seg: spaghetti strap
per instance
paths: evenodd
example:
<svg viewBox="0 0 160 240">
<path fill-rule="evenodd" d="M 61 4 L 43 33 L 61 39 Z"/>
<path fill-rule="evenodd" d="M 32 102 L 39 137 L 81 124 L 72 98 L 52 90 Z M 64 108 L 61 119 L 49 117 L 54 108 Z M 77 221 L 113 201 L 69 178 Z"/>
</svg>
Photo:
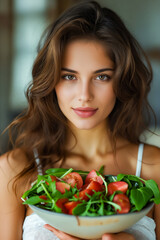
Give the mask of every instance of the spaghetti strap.
<svg viewBox="0 0 160 240">
<path fill-rule="evenodd" d="M 140 177 L 142 164 L 143 152 L 144 148 L 144 144 L 142 143 L 139 144 L 138 152 L 137 163 L 136 172 L 136 176 L 139 177 Z"/>
<path fill-rule="evenodd" d="M 34 149 L 33 153 L 34 153 L 35 160 L 37 165 L 37 170 L 39 175 L 42 175 L 42 169 L 40 163 L 40 159 L 38 158 L 38 154 L 37 149 Z"/>
</svg>

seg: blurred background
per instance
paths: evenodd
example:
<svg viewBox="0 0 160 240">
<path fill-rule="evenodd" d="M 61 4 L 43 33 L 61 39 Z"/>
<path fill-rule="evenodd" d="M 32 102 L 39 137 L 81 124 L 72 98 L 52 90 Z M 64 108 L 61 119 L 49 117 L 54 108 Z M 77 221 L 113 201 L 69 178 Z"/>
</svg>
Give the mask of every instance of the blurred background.
<svg viewBox="0 0 160 240">
<path fill-rule="evenodd" d="M 50 22 L 57 18 L 65 9 L 80 1 L 78 0 L 0 0 L 0 133 L 2 133 L 9 123 L 26 107 L 25 90 L 28 84 L 32 79 L 31 75 L 32 65 L 36 55 L 37 46 L 40 38 L 44 30 Z M 154 74 L 152 86 L 149 96 L 149 101 L 156 114 L 157 120 L 157 127 L 156 132 L 159 133 L 160 123 L 160 41 L 160 1 L 158 0 L 104 0 L 99 0 L 98 2 L 103 5 L 112 9 L 117 12 L 119 16 L 123 19 L 126 25 L 142 46 L 149 57 L 152 65 Z M 150 133 L 146 133 L 143 135 L 147 136 L 147 142 L 160 147 L 160 137 L 153 135 Z M 7 134 L 0 135 L 1 147 L 1 153 L 6 152 L 8 145 L 8 138 Z M 152 121 L 150 129 L 155 131 L 154 126 L 154 121 Z"/>
</svg>

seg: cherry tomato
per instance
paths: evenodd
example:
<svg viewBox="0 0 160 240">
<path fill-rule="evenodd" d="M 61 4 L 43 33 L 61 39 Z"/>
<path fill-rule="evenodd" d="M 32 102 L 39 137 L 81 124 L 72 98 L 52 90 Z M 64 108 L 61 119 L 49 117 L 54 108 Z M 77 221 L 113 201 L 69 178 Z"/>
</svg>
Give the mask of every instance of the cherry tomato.
<svg viewBox="0 0 160 240">
<path fill-rule="evenodd" d="M 68 202 L 64 204 L 64 205 L 67 210 L 68 214 L 73 215 L 73 210 L 77 205 L 81 203 L 80 201 L 75 201 L 77 202 L 72 201 L 70 202 Z"/>
<path fill-rule="evenodd" d="M 103 182 L 103 181 L 101 177 L 97 175 L 97 174 L 95 170 L 93 170 L 89 172 L 85 180 L 85 183 L 88 183 L 92 181 L 96 181 L 100 183 L 102 186 Z"/>
<path fill-rule="evenodd" d="M 63 180 L 69 184 L 72 186 L 70 187 L 74 187 L 76 185 L 79 190 L 81 188 L 83 184 L 83 180 L 79 173 L 73 172 L 70 173 L 63 177 Z"/>
<path fill-rule="evenodd" d="M 89 199 L 89 198 L 86 194 L 90 195 L 91 196 L 95 193 L 90 189 L 85 189 L 81 191 L 80 190 L 79 194 L 77 194 L 73 195 L 77 198 L 81 199 L 82 200 L 88 201 Z"/>
<path fill-rule="evenodd" d="M 38 197 L 42 199 L 44 200 L 47 200 L 47 196 L 43 195 L 42 195 Z"/>
<path fill-rule="evenodd" d="M 125 194 L 116 194 L 113 199 L 113 202 L 117 204 L 121 207 L 121 210 L 117 210 L 117 213 L 121 214 L 123 213 L 127 213 L 129 212 L 131 207 L 129 199 Z"/>
<path fill-rule="evenodd" d="M 112 195 L 115 191 L 122 191 L 123 193 L 127 193 L 126 192 L 128 189 L 128 184 L 126 182 L 122 181 L 118 181 L 116 182 L 112 182 L 108 184 L 108 195 Z"/>
<path fill-rule="evenodd" d="M 93 190 L 97 192 L 102 191 L 104 190 L 104 186 L 99 183 L 100 182 L 95 181 L 91 181 L 86 187 L 86 189 L 88 189 Z"/>
<path fill-rule="evenodd" d="M 65 193 L 65 189 L 68 190 L 70 190 L 70 185 L 68 183 L 60 182 L 56 182 L 56 189 L 62 193 L 62 194 Z"/>
<path fill-rule="evenodd" d="M 66 198 L 60 198 L 62 199 L 58 199 L 56 203 L 56 204 L 62 211 L 62 213 L 67 213 L 67 210 L 64 205 L 67 201 L 68 203 L 68 199 Z"/>
</svg>

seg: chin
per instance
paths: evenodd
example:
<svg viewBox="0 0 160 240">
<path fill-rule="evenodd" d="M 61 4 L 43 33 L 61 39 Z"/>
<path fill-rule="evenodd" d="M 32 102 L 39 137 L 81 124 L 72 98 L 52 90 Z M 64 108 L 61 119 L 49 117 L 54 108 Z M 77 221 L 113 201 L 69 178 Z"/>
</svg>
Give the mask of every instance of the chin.
<svg viewBox="0 0 160 240">
<path fill-rule="evenodd" d="M 89 123 L 77 124 L 72 123 L 74 124 L 73 125 L 78 129 L 83 130 L 89 130 L 94 128 L 99 124 L 95 124 L 91 123 L 93 124 Z"/>
</svg>

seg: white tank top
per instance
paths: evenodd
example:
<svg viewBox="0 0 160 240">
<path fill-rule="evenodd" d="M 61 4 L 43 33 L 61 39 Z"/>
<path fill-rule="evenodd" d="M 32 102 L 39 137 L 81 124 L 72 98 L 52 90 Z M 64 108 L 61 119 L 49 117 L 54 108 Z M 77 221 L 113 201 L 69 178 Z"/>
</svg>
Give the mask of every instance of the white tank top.
<svg viewBox="0 0 160 240">
<path fill-rule="evenodd" d="M 45 223 L 39 216 L 34 213 L 25 218 L 23 225 L 23 240 L 60 240 L 53 233 L 43 227 Z M 139 221 L 130 228 L 126 230 L 126 232 L 130 233 L 134 236 L 136 240 L 156 240 L 155 229 L 155 223 L 153 219 L 146 216 Z M 144 144 L 139 144 L 137 160 L 136 176 L 140 177 L 142 162 L 143 154 Z M 42 174 L 40 168 L 39 170 L 39 174 Z"/>
</svg>

